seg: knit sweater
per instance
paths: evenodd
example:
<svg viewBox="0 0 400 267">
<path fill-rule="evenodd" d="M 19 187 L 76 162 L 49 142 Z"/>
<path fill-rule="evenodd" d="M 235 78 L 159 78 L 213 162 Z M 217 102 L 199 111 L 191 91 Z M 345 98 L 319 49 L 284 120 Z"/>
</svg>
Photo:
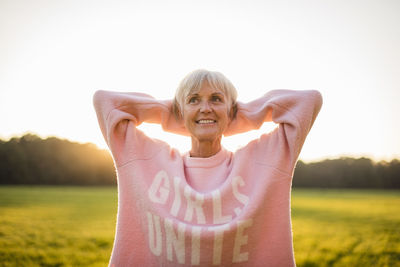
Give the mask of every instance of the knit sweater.
<svg viewBox="0 0 400 267">
<path fill-rule="evenodd" d="M 251 102 L 245 103 L 238 102 L 237 116 L 230 124 L 224 135 L 230 135 L 259 128 L 264 122 L 273 121 L 279 125 L 271 132 L 266 133 L 232 153 L 223 148 L 216 154 L 208 158 L 194 158 L 187 153 L 183 154 L 163 141 L 150 138 L 137 128 L 142 122 L 160 123 L 164 130 L 183 135 L 189 135 L 183 125 L 171 113 L 171 100 L 162 101 L 141 93 L 124 93 L 97 91 L 94 96 L 94 104 L 102 133 L 112 153 L 117 173 L 118 187 L 118 209 L 116 233 L 109 266 L 295 266 L 291 225 L 290 197 L 293 172 L 302 146 L 322 105 L 322 97 L 318 91 L 274 90 Z"/>
</svg>

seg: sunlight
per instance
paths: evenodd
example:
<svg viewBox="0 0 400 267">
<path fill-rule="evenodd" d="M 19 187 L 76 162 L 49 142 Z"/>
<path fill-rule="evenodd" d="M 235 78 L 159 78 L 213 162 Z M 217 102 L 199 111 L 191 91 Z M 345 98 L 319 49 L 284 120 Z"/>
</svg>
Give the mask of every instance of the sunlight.
<svg viewBox="0 0 400 267">
<path fill-rule="evenodd" d="M 159 99 L 171 99 L 180 80 L 189 72 L 198 68 L 206 68 L 224 73 L 238 89 L 240 102 L 252 100 L 273 89 L 318 89 L 324 97 L 324 104 L 302 152 L 301 157 L 312 159 L 342 155 L 373 155 L 377 158 L 400 157 L 399 124 L 397 116 L 400 107 L 397 103 L 400 97 L 398 68 L 400 59 L 399 41 L 395 26 L 399 24 L 398 2 L 385 5 L 371 2 L 346 5 L 340 2 L 325 4 L 319 3 L 305 8 L 300 4 L 288 5 L 283 2 L 256 1 L 240 2 L 203 1 L 198 3 L 181 1 L 143 1 L 107 3 L 84 3 L 73 1 L 36 4 L 25 0 L 23 11 L 17 1 L 0 2 L 0 16 L 7 26 L 2 28 L 0 58 L 0 114 L 8 114 L 0 117 L 0 137 L 6 138 L 29 131 L 44 136 L 58 136 L 80 142 L 93 142 L 101 148 L 107 147 L 99 130 L 92 103 L 92 96 L 97 89 L 128 92 L 145 92 Z M 183 151 L 188 150 L 190 142 L 177 136 L 162 132 L 155 126 L 143 126 L 146 133 L 167 142 Z M 224 139 L 224 145 L 230 150 L 234 150 L 271 128 Z"/>
<path fill-rule="evenodd" d="M 172 147 L 178 149 L 182 153 L 189 151 L 191 147 L 190 137 L 182 136 L 162 131 L 161 126 L 156 124 L 142 123 L 138 128 L 148 135 L 149 137 L 161 140 L 168 143 Z M 244 146 L 252 140 L 257 139 L 261 135 L 270 132 L 277 126 L 273 123 L 265 123 L 257 130 L 253 130 L 248 132 L 227 137 L 223 137 L 222 141 L 222 145 L 228 150 L 233 152 L 240 148 Z"/>
</svg>

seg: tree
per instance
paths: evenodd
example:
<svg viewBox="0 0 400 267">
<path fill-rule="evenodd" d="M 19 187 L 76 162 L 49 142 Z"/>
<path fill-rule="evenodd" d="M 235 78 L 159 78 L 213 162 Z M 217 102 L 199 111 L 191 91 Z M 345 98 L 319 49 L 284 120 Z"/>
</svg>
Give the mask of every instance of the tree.
<svg viewBox="0 0 400 267">
<path fill-rule="evenodd" d="M 13 138 L 7 142 L 3 141 L 0 142 L 0 184 L 48 184 L 55 185 L 59 184 L 76 185 L 116 185 L 115 173 L 112 159 L 108 151 L 98 149 L 94 144 L 80 144 L 52 137 L 46 139 L 42 139 L 35 135 L 27 134 L 20 138 Z"/>
</svg>

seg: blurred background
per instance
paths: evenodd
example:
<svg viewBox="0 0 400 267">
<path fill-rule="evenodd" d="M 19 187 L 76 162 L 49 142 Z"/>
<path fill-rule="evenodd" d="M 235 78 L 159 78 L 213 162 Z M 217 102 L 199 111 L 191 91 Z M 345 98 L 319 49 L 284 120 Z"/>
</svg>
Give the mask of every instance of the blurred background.
<svg viewBox="0 0 400 267">
<path fill-rule="evenodd" d="M 324 104 L 303 148 L 293 182 L 292 211 L 296 259 L 299 266 L 393 266 L 400 263 L 400 234 L 399 230 L 400 182 L 400 104 L 400 2 L 395 0 L 313 1 L 210 0 L 130 1 L 0 0 L 0 185 L 0 261 L 7 266 L 105 266 L 111 253 L 116 210 L 116 182 L 112 159 L 101 134 L 92 103 L 92 95 L 98 89 L 128 92 L 133 91 L 147 93 L 159 99 L 171 99 L 179 82 L 190 71 L 200 68 L 219 71 L 226 75 L 238 89 L 239 101 L 247 102 L 273 89 L 318 89 L 324 97 Z M 162 132 L 158 125 L 144 124 L 139 127 L 149 136 L 163 140 L 183 152 L 189 149 L 190 139 Z M 223 139 L 224 147 L 234 150 L 275 126 L 267 123 L 259 130 Z"/>
</svg>

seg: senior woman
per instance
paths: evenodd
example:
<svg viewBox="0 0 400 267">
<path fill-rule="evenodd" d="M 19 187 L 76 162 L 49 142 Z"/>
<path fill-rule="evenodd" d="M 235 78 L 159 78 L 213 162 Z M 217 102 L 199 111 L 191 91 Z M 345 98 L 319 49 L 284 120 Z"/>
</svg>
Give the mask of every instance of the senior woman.
<svg viewBox="0 0 400 267">
<path fill-rule="evenodd" d="M 180 84 L 173 101 L 167 100 L 162 101 L 141 93 L 122 93 L 99 91 L 94 95 L 94 103 L 101 130 L 113 156 L 118 178 L 118 213 L 115 240 L 109 266 L 214 266 L 295 266 L 293 252 L 290 207 L 291 184 L 295 165 L 302 146 L 322 104 L 322 99 L 319 91 L 274 90 L 249 103 L 236 102 L 236 90 L 229 80 L 221 73 L 204 70 L 196 70 L 185 77 Z M 141 122 L 160 123 L 165 131 L 191 136 L 192 149 L 183 155 L 163 141 L 152 139 L 136 128 Z M 221 146 L 222 135 L 230 135 L 259 128 L 266 121 L 273 121 L 279 125 L 272 132 L 266 133 L 234 152 L 228 151 Z"/>
</svg>

